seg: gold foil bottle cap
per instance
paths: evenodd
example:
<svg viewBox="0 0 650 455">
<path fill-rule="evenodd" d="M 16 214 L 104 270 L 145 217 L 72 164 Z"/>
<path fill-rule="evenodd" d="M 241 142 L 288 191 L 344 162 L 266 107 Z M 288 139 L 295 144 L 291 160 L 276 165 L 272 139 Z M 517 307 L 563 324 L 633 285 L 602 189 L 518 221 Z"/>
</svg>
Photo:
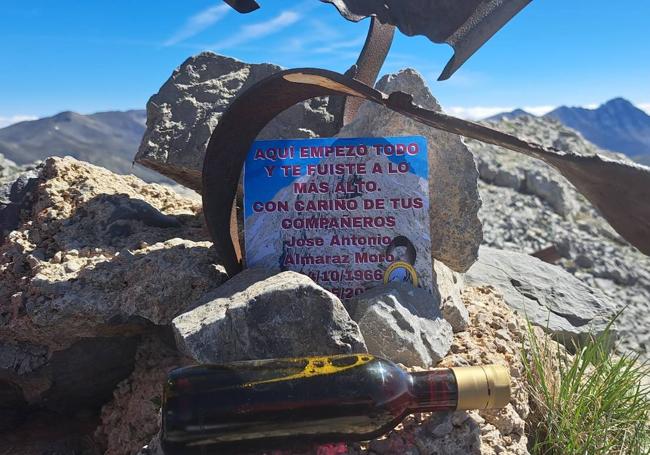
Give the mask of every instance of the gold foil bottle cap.
<svg viewBox="0 0 650 455">
<path fill-rule="evenodd" d="M 488 409 L 503 408 L 510 402 L 510 376 L 508 368 L 500 365 L 489 365 L 485 366 L 463 367 L 451 368 L 456 378 L 458 389 L 458 395 L 457 410 Z"/>
</svg>

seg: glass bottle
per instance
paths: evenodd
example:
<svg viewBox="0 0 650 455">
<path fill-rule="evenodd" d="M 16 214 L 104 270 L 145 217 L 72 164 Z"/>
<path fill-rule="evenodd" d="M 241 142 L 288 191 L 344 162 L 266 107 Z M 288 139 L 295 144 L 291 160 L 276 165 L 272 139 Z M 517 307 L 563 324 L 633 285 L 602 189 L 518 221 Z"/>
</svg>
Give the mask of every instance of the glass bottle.
<svg viewBox="0 0 650 455">
<path fill-rule="evenodd" d="M 164 389 L 162 444 L 167 455 L 225 453 L 229 451 L 276 447 L 289 444 L 337 442 L 373 439 L 391 430 L 410 413 L 505 407 L 510 399 L 510 377 L 506 367 L 491 366 L 443 368 L 407 373 L 389 360 L 366 354 L 300 358 L 245 361 L 221 365 L 203 365 L 180 368 L 171 371 Z"/>
</svg>

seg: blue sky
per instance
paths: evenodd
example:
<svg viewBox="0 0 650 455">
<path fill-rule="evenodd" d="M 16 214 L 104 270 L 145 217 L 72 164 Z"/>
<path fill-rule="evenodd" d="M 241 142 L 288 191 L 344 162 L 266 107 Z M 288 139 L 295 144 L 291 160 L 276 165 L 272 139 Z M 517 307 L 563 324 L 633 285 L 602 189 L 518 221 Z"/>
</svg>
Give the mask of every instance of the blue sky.
<svg viewBox="0 0 650 455">
<path fill-rule="evenodd" d="M 286 67 L 314 66 L 343 71 L 354 62 L 367 30 L 367 21 L 357 24 L 344 21 L 332 6 L 313 0 L 259 0 L 263 8 L 249 15 L 239 15 L 217 0 L 140 1 L 2 0 L 0 7 L 0 126 L 25 118 L 48 116 L 67 109 L 87 114 L 98 111 L 143 108 L 147 100 L 186 57 L 208 49 L 249 62 L 273 62 Z M 650 111 L 650 0 L 534 0 L 474 56 L 447 82 L 435 82 L 453 51 L 445 45 L 434 44 L 421 37 L 411 38 L 398 34 L 383 72 L 392 72 L 409 65 L 425 75 L 435 96 L 449 112 L 468 117 L 479 117 L 515 107 L 525 107 L 539 113 L 561 104 L 592 106 L 619 95 Z"/>
</svg>

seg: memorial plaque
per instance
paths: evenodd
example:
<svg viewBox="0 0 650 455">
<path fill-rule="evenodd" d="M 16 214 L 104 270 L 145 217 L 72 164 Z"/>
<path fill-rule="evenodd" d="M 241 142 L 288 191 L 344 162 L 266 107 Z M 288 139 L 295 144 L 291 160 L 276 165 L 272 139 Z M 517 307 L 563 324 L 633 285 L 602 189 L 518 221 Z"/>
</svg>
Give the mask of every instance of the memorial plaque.
<svg viewBox="0 0 650 455">
<path fill-rule="evenodd" d="M 297 271 L 306 275 L 341 298 L 348 299 L 379 283 L 390 281 L 408 281 L 431 292 L 432 286 L 432 272 L 429 212 L 427 146 L 425 137 L 362 138 L 333 138 L 257 141 L 249 152 L 245 166 L 244 181 L 245 243 L 247 266 Z"/>
</svg>

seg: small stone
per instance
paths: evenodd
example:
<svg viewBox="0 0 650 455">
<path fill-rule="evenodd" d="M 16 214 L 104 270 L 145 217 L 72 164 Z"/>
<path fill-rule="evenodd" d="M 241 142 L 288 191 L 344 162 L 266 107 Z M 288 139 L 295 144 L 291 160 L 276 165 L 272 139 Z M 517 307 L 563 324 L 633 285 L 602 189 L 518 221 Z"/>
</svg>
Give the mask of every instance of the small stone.
<svg viewBox="0 0 650 455">
<path fill-rule="evenodd" d="M 74 260 L 68 260 L 68 261 L 64 263 L 64 268 L 66 272 L 71 273 L 77 272 L 81 269 L 83 264 L 82 261 L 76 260 L 72 259 Z"/>
<path fill-rule="evenodd" d="M 451 421 L 454 426 L 460 426 L 469 418 L 469 414 L 465 411 L 456 411 L 452 414 L 452 418 Z"/>
<path fill-rule="evenodd" d="M 494 340 L 494 343 L 496 347 L 497 352 L 501 353 L 505 353 L 507 352 L 511 354 L 512 350 L 506 341 L 498 338 Z"/>
<path fill-rule="evenodd" d="M 63 256 L 61 251 L 57 251 L 53 256 L 51 260 L 52 263 L 56 264 L 60 264 L 62 261 L 62 256 Z"/>
<path fill-rule="evenodd" d="M 447 435 L 453 431 L 453 427 L 452 423 L 450 419 L 445 419 L 442 423 L 438 425 L 432 430 L 432 434 L 437 437 L 442 437 L 446 435 Z"/>
<path fill-rule="evenodd" d="M 351 300 L 347 305 L 353 318 L 358 324 L 370 352 L 410 366 L 416 365 L 427 367 L 435 365 L 448 353 L 451 346 L 453 332 L 449 323 L 441 317 L 441 312 L 432 296 L 426 291 L 406 283 L 391 282 L 371 289 Z"/>
<path fill-rule="evenodd" d="M 182 352 L 200 362 L 220 363 L 239 360 L 304 356 L 358 353 L 367 351 L 363 338 L 356 323 L 351 319 L 342 303 L 336 296 L 317 285 L 307 276 L 293 272 L 283 272 L 278 274 L 260 269 L 249 269 L 237 275 L 220 287 L 201 298 L 198 307 L 175 318 L 172 323 L 178 347 Z"/>
</svg>

